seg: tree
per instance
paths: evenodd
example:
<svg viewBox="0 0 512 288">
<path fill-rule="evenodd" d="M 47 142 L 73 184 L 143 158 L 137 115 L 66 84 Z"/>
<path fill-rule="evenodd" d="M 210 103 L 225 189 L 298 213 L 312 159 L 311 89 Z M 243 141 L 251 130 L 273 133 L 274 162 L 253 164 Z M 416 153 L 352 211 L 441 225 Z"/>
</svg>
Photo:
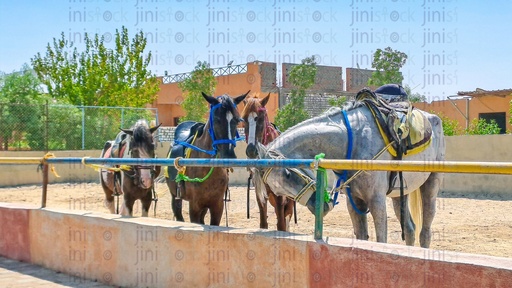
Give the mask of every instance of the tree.
<svg viewBox="0 0 512 288">
<path fill-rule="evenodd" d="M 4 74 L 0 76 L 0 147 L 4 150 L 8 150 L 10 145 L 17 143 L 19 144 L 25 134 L 33 127 L 39 127 L 40 117 L 42 112 L 41 105 L 44 101 L 42 93 L 41 84 L 30 67 L 26 63 L 19 72 L 14 72 L 10 74 Z"/>
<path fill-rule="evenodd" d="M 416 102 L 426 102 L 427 100 L 426 96 L 423 95 L 417 92 L 413 93 L 411 88 L 410 86 L 406 84 L 404 87 L 405 90 L 408 96 L 408 100 L 411 102 L 415 103 Z"/>
<path fill-rule="evenodd" d="M 73 42 L 67 40 L 62 32 L 60 39 L 53 39 L 53 46 L 48 43 L 44 57 L 39 53 L 31 60 L 38 77 L 48 88 L 48 93 L 55 99 L 65 99 L 72 105 L 141 107 L 154 101 L 159 88 L 158 80 L 147 68 L 151 59 L 151 52 L 144 54 L 146 39 L 141 30 L 130 42 L 127 29 L 123 26 L 120 32 L 116 28 L 114 49 L 108 49 L 104 44 L 104 37 L 97 34 L 91 37 L 86 32 L 84 38 L 85 50 L 79 53 Z"/>
<path fill-rule="evenodd" d="M 203 92 L 209 95 L 212 95 L 215 89 L 217 83 L 209 64 L 205 61 L 203 62 L 199 61 L 194 69 L 191 73 L 191 76 L 178 84 L 178 87 L 183 91 L 184 99 L 183 103 L 181 105 L 186 112 L 186 114 L 182 120 L 191 120 L 201 122 L 205 122 L 208 109 L 207 103 L 203 98 L 201 93 Z"/>
<path fill-rule="evenodd" d="M 301 64 L 294 66 L 290 71 L 288 79 L 291 85 L 296 88 L 291 90 L 290 98 L 290 102 L 280 109 L 278 111 L 275 120 L 277 126 L 283 131 L 294 125 L 299 123 L 309 118 L 309 116 L 305 108 L 304 102 L 306 95 L 306 90 L 313 86 L 315 83 L 315 79 L 317 70 L 315 58 L 313 56 L 305 58 L 301 62 Z"/>
<path fill-rule="evenodd" d="M 397 50 L 394 50 L 388 47 L 383 50 L 378 48 L 373 55 L 372 68 L 377 69 L 368 80 L 368 85 L 375 86 L 381 86 L 387 84 L 401 84 L 403 80 L 403 77 L 399 70 L 405 65 L 407 58 L 406 54 Z"/>
</svg>

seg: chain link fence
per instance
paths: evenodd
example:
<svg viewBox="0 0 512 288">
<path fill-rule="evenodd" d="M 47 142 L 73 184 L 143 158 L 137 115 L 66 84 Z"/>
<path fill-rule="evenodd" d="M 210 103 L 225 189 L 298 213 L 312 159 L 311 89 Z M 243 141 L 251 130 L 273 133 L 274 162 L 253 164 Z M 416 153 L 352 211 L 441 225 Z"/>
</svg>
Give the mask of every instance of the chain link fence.
<svg viewBox="0 0 512 288">
<path fill-rule="evenodd" d="M 114 139 L 120 128 L 129 128 L 139 119 L 145 119 L 149 122 L 158 123 L 158 113 L 156 108 L 105 107 L 46 104 L 20 104 L 0 103 L 0 150 L 23 151 L 23 150 L 42 151 L 65 150 L 89 150 L 102 149 L 105 141 Z"/>
</svg>

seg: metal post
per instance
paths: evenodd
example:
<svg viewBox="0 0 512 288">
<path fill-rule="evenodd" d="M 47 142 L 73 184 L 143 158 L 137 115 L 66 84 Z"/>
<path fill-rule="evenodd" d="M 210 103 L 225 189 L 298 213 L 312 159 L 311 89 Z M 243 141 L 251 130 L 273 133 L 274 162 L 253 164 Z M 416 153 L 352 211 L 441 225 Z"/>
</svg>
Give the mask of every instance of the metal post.
<svg viewBox="0 0 512 288">
<path fill-rule="evenodd" d="M 42 165 L 43 180 L 42 187 L 42 201 L 41 208 L 45 208 L 46 206 L 47 193 L 48 179 L 48 175 L 49 167 L 47 163 L 45 161 Z"/>
<path fill-rule="evenodd" d="M 325 169 L 317 169 L 316 190 L 316 199 L 315 212 L 315 225 L 314 240 L 321 240 L 323 233 L 323 219 L 324 197 L 323 192 L 325 189 L 324 181 L 323 180 L 325 176 Z"/>
<path fill-rule="evenodd" d="M 80 106 L 82 107 L 82 150 L 85 150 L 85 108 L 84 106 Z"/>
</svg>

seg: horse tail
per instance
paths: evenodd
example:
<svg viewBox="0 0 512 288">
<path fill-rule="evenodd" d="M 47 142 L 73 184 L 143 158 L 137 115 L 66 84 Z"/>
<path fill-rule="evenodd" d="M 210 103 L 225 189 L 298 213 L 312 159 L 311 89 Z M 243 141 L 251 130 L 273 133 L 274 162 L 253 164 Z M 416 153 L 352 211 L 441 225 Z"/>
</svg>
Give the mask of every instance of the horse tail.
<svg viewBox="0 0 512 288">
<path fill-rule="evenodd" d="M 413 221 L 415 225 L 415 239 L 419 240 L 419 236 L 422 228 L 423 218 L 423 207 L 421 196 L 420 189 L 416 189 L 416 190 L 409 194 L 409 207 L 411 216 Z"/>
</svg>

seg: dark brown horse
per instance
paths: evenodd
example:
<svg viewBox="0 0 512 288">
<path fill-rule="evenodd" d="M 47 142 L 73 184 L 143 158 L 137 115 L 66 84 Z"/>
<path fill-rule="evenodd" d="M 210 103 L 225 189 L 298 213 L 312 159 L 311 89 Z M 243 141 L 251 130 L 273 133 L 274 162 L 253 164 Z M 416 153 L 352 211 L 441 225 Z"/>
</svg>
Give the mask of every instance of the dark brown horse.
<svg viewBox="0 0 512 288">
<path fill-rule="evenodd" d="M 114 204 L 114 197 L 116 193 L 122 194 L 124 199 L 121 214 L 127 216 L 133 216 L 133 205 L 136 200 L 140 200 L 142 204 L 142 216 L 147 218 L 152 199 L 152 190 L 155 178 L 160 172 L 160 166 L 144 165 L 112 165 L 112 169 L 100 169 L 100 181 L 106 196 L 105 204 L 111 213 L 115 213 Z M 138 120 L 131 129 L 123 129 L 117 136 L 115 141 L 108 141 L 105 145 L 100 157 L 105 158 L 155 158 L 155 148 L 153 134 L 160 126 L 149 128 L 148 123 L 144 120 Z"/>
<path fill-rule="evenodd" d="M 255 97 L 248 98 L 244 101 L 245 105 L 242 115 L 244 122 L 244 127 L 247 145 L 246 153 L 247 157 L 253 159 L 258 158 L 257 143 L 266 145 L 279 136 L 279 133 L 268 119 L 267 111 L 265 107 L 270 97 L 270 93 L 262 99 Z M 260 228 L 268 229 L 267 214 L 267 200 L 274 207 L 277 218 L 277 229 L 280 231 L 288 231 L 291 217 L 293 215 L 294 201 L 282 196 L 276 196 L 272 191 L 268 185 L 261 181 L 261 175 L 258 170 L 251 168 L 250 171 L 255 188 L 257 201 L 260 214 Z"/>
<path fill-rule="evenodd" d="M 184 157 L 189 158 L 236 158 L 235 149 L 237 138 L 237 126 L 242 120 L 236 106 L 245 99 L 248 93 L 232 98 L 226 95 L 214 97 L 203 94 L 204 99 L 210 104 L 210 115 L 206 124 L 193 122 L 183 122 L 176 128 L 175 141 L 168 154 L 170 158 Z M 189 211 L 190 221 L 194 223 L 205 224 L 204 218 L 209 209 L 210 215 L 210 225 L 219 225 L 221 220 L 224 208 L 224 194 L 228 187 L 229 178 L 227 169 L 223 167 L 181 167 L 167 166 L 166 181 L 172 197 L 172 210 L 177 221 L 184 221 L 182 213 L 182 199 L 187 200 L 189 204 Z"/>
</svg>

